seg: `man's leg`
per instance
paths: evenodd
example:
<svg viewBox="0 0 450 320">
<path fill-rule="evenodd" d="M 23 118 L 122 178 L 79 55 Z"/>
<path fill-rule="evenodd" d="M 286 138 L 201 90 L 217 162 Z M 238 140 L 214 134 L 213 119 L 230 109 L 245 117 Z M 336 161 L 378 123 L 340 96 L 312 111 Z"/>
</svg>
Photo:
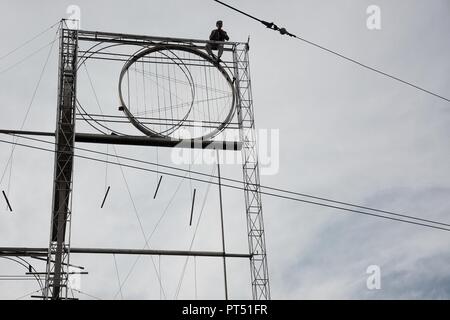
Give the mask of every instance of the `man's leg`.
<svg viewBox="0 0 450 320">
<path fill-rule="evenodd" d="M 211 57 L 215 60 L 216 58 L 212 51 L 212 48 L 210 43 L 207 43 L 206 46 L 206 50 Z"/>
<path fill-rule="evenodd" d="M 221 43 L 218 47 L 218 55 L 217 60 L 221 60 L 220 59 L 223 53 L 224 49 L 223 43 L 222 45 Z"/>
</svg>

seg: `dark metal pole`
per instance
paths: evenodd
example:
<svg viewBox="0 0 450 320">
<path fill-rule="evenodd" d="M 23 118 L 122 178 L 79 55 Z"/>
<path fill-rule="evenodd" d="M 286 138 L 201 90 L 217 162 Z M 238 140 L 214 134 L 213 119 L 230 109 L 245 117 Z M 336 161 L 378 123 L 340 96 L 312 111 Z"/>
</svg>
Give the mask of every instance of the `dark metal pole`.
<svg viewBox="0 0 450 320">
<path fill-rule="evenodd" d="M 22 135 L 41 136 L 47 136 L 54 137 L 56 133 L 50 132 L 31 131 L 15 130 L 1 129 L 0 132 L 1 134 L 18 135 Z"/>
<path fill-rule="evenodd" d="M 145 146 L 168 147 L 199 149 L 223 149 L 227 150 L 238 151 L 242 149 L 242 142 L 236 141 L 228 141 L 196 140 L 184 140 L 154 137 L 140 136 L 125 136 L 85 133 L 75 133 L 75 142 L 82 143 L 110 144 L 115 145 L 126 145 Z M 54 137 L 56 133 L 48 132 L 10 130 L 0 129 L 0 133 L 4 134 L 17 135 L 46 136 Z"/>
<path fill-rule="evenodd" d="M 223 252 L 226 252 L 225 243 L 224 223 L 223 212 L 222 190 L 221 181 L 220 165 L 219 152 L 220 151 L 216 150 L 217 157 L 218 177 L 219 196 L 220 206 L 221 227 L 222 237 L 222 246 Z M 225 293 L 225 300 L 228 300 L 228 292 L 227 279 L 226 262 L 226 258 L 227 257 L 223 256 L 223 262 Z"/>
<path fill-rule="evenodd" d="M 234 141 L 222 141 L 200 140 L 184 140 L 163 138 L 142 136 L 126 136 L 106 135 L 82 133 L 76 133 L 75 142 L 84 143 L 112 144 L 123 145 L 142 145 L 164 147 L 190 148 L 207 149 L 215 149 L 238 150 L 242 149 L 242 143 Z"/>
<path fill-rule="evenodd" d="M 238 258 L 251 258 L 251 254 L 230 253 L 211 251 L 193 251 L 171 250 L 135 249 L 100 248 L 70 248 L 70 254 L 94 254 L 139 255 L 183 256 L 219 257 Z M 15 247 L 0 247 L 0 256 L 46 256 L 47 248 L 37 248 Z"/>
<path fill-rule="evenodd" d="M 196 193 L 196 189 L 194 189 L 192 201 L 191 210 L 190 219 L 189 226 L 193 225 L 192 224 L 193 215 L 194 211 L 195 199 Z"/>
<path fill-rule="evenodd" d="M 8 198 L 4 191 L 2 189 L 2 193 L 7 204 L 8 209 L 9 207 L 10 212 L 11 212 L 13 211 Z"/>
</svg>

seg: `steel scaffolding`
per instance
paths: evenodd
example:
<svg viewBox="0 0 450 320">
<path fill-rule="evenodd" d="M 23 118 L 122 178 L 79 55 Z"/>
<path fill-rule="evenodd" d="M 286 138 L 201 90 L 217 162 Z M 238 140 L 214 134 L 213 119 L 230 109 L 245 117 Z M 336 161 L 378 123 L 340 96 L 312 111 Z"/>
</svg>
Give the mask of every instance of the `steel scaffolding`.
<svg viewBox="0 0 450 320">
<path fill-rule="evenodd" d="M 56 144 L 51 224 L 46 273 L 46 277 L 44 295 L 46 299 L 67 299 L 68 287 L 68 272 L 70 249 L 70 227 L 72 211 L 73 161 L 75 137 L 76 91 L 76 83 L 78 40 L 78 34 L 76 30 L 62 29 L 60 35 L 59 72 L 56 130 L 55 140 Z"/>
<path fill-rule="evenodd" d="M 233 53 L 235 68 L 235 84 L 238 97 L 237 102 L 237 110 L 239 126 L 240 138 L 242 144 L 243 176 L 249 248 L 251 256 L 250 265 L 253 299 L 258 300 L 266 300 L 270 299 L 270 292 L 265 237 L 263 218 L 262 203 L 260 189 L 260 176 L 258 158 L 257 138 L 255 128 L 253 104 L 250 75 L 250 70 L 248 52 L 249 48 L 247 43 L 235 46 Z"/>
<path fill-rule="evenodd" d="M 270 300 L 270 293 L 264 230 L 258 161 L 257 139 L 255 127 L 248 52 L 249 48 L 247 43 L 229 42 L 223 43 L 224 51 L 230 54 L 233 58 L 225 68 L 233 80 L 231 87 L 236 102 L 237 126 L 228 126 L 223 130 L 239 130 L 239 141 L 198 140 L 198 141 L 170 139 L 140 136 L 81 133 L 75 131 L 77 116 L 77 68 L 88 59 L 98 59 L 116 61 L 121 61 L 131 58 L 124 53 L 93 51 L 88 52 L 78 51 L 79 43 L 89 42 L 95 46 L 102 43 L 111 47 L 122 45 L 145 47 L 171 45 L 184 46 L 193 50 L 205 50 L 205 45 L 209 42 L 202 40 L 167 38 L 65 29 L 61 27 L 60 36 L 58 90 L 56 128 L 56 133 L 9 130 L 0 130 L 4 133 L 30 135 L 55 136 L 54 178 L 50 238 L 49 247 L 46 253 L 40 248 L 2 248 L 0 255 L 21 256 L 47 256 L 45 285 L 43 299 L 68 299 L 68 288 L 71 246 L 70 245 L 71 232 L 73 173 L 75 143 L 95 143 L 156 146 L 162 147 L 223 149 L 236 151 L 241 150 L 242 157 L 243 179 L 249 250 L 248 254 L 234 254 L 225 252 L 225 243 L 223 243 L 223 252 L 117 249 L 74 248 L 74 253 L 115 254 L 135 254 L 201 256 L 250 259 L 250 270 L 253 300 Z M 190 61 L 184 63 L 199 65 L 198 61 Z M 213 64 L 210 68 L 221 68 Z M 224 230 L 222 236 L 224 240 Z"/>
</svg>

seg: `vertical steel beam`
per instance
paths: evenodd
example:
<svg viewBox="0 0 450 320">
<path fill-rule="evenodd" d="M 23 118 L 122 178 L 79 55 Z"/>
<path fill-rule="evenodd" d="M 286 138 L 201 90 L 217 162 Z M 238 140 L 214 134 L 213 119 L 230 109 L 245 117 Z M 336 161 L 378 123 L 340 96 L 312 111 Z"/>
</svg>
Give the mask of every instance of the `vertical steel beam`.
<svg viewBox="0 0 450 320">
<path fill-rule="evenodd" d="M 68 271 L 70 248 L 70 230 L 72 195 L 72 182 L 75 134 L 76 83 L 78 40 L 77 30 L 61 29 L 60 34 L 59 78 L 56 125 L 56 145 L 52 208 L 50 238 L 48 253 L 46 275 L 45 298 L 54 300 L 67 298 L 68 280 Z"/>
<path fill-rule="evenodd" d="M 218 181 L 219 196 L 220 214 L 221 229 L 222 251 L 226 253 L 225 236 L 224 225 L 223 204 L 222 189 L 221 178 L 220 163 L 219 150 L 216 150 L 217 159 Z M 229 299 L 228 292 L 227 271 L 226 264 L 226 258 L 224 255 L 223 260 L 224 282 L 225 297 L 225 301 Z"/>
<path fill-rule="evenodd" d="M 258 158 L 257 140 L 255 126 L 248 54 L 248 45 L 244 44 L 237 44 L 233 54 L 235 73 L 235 83 L 237 95 L 237 111 L 240 133 L 240 139 L 242 143 L 243 175 L 249 249 L 251 256 L 250 264 L 252 287 L 253 300 L 270 300 L 270 295 L 269 278 L 266 251 L 262 204 L 260 189 L 260 176 Z"/>
</svg>

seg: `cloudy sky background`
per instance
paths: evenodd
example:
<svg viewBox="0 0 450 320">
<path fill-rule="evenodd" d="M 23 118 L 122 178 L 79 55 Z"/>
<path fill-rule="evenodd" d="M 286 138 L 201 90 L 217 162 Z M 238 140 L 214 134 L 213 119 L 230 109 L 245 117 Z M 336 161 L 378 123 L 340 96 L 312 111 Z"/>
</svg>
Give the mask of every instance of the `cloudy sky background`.
<svg viewBox="0 0 450 320">
<path fill-rule="evenodd" d="M 257 23 L 207 0 L 131 1 L 19 1 L 1 0 L 0 5 L 2 15 L 0 33 L 2 44 L 0 56 L 67 15 L 66 8 L 73 3 L 81 7 L 82 29 L 191 38 L 207 38 L 217 19 L 224 19 L 224 28 L 236 42 L 251 37 L 250 54 L 257 128 L 280 129 L 280 171 L 275 175 L 260 177 L 263 184 L 450 223 L 450 104 L 444 101 L 354 65 L 318 49 L 268 30 Z M 448 232 L 358 215 L 264 196 L 263 202 L 272 299 L 340 299 L 409 298 L 450 299 L 449 253 L 450 236 Z M 239 8 L 288 28 L 291 32 L 445 96 L 450 97 L 450 20 L 450 3 L 446 1 L 267 1 L 239 0 Z M 102 247 L 143 248 L 143 236 L 119 167 L 109 167 L 108 176 L 111 192 L 105 209 L 99 208 L 105 189 L 105 165 L 77 159 L 75 166 L 72 247 Z M 9 193 L 14 213 L 7 212 L 2 202 L 0 212 L 0 246 L 47 247 L 49 234 L 53 169 L 53 154 L 18 147 L 15 152 Z M 123 297 L 140 299 L 179 298 L 223 299 L 222 260 L 206 258 L 189 259 L 181 290 L 176 294 L 185 258 L 154 257 L 153 264 L 161 270 L 163 287 L 161 291 L 150 257 L 142 257 L 122 289 Z M 150 242 L 154 249 L 188 249 L 194 230 L 188 226 L 191 184 L 165 176 L 157 200 L 152 200 L 157 177 L 125 168 L 125 174 L 145 233 L 150 234 L 169 203 L 166 214 Z M 20 51 L 0 61 L 1 128 L 19 128 L 48 53 L 48 47 L 13 69 L 4 71 L 16 62 L 54 39 L 54 29 Z M 113 256 L 73 255 L 70 260 L 75 264 L 85 266 L 89 274 L 82 277 L 80 298 L 120 299 Z M 56 45 L 23 129 L 54 131 L 56 103 L 57 51 Z M 195 219 L 199 217 L 201 202 L 208 195 L 193 250 L 221 250 L 217 188 L 194 183 L 199 192 Z M 247 244 L 243 194 L 227 189 L 224 193 L 226 222 L 227 252 L 247 252 Z M 248 261 L 228 261 L 231 299 L 251 298 Z M 0 299 L 16 298 L 38 289 L 34 281 L 0 281 Z M 372 32 L 366 28 L 366 9 L 371 3 L 381 7 L 382 30 Z M 118 153 L 152 161 L 156 159 L 155 149 L 117 147 Z M 380 265 L 382 286 L 381 290 L 367 290 L 368 265 Z M 126 277 L 135 260 L 132 256 L 116 256 L 121 281 Z M 0 274 L 19 274 L 25 271 L 8 261 L 0 258 Z M 2 143 L 0 147 L 0 170 L 4 170 L 12 147 Z M 242 174 L 239 165 L 224 165 L 223 175 L 239 179 Z M 117 93 L 101 89 L 98 94 L 108 100 Z M 95 73 L 94 82 L 116 80 Z M 169 161 L 170 150 L 160 150 L 160 159 Z M 198 170 L 213 173 L 214 167 L 200 166 Z M 8 178 L 0 186 L 3 191 L 8 189 Z M 110 112 L 116 112 L 116 105 L 110 105 Z M 44 272 L 44 264 L 34 263 Z M 198 274 L 195 286 L 194 265 Z"/>
</svg>

